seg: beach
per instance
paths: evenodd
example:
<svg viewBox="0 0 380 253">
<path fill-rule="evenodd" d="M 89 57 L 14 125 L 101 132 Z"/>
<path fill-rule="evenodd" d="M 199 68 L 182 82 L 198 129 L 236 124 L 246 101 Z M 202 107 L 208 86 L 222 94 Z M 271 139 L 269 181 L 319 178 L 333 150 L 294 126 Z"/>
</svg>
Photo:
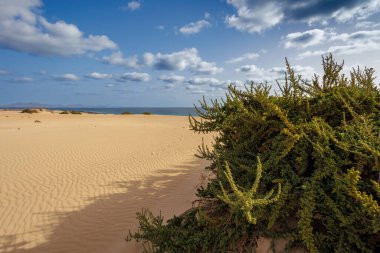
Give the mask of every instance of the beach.
<svg viewBox="0 0 380 253">
<path fill-rule="evenodd" d="M 129 115 L 82 114 L 81 115 L 61 114 L 57 111 L 44 110 L 37 113 L 30 114 L 17 111 L 0 111 L 0 252 L 20 253 L 55 252 L 142 252 L 142 246 L 133 242 L 125 242 L 129 230 L 136 231 L 137 227 L 136 213 L 146 207 L 158 215 L 160 211 L 165 218 L 169 218 L 190 208 L 195 197 L 195 190 L 204 180 L 206 162 L 195 157 L 197 147 L 204 137 L 205 143 L 210 143 L 212 136 L 195 133 L 189 129 L 188 119 L 184 116 Z"/>
</svg>

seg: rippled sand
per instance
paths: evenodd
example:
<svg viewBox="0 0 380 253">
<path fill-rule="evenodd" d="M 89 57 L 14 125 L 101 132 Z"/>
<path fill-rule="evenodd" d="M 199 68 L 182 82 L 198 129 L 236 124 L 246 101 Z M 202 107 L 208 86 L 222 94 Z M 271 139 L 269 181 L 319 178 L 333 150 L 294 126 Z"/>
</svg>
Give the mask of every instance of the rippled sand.
<svg viewBox="0 0 380 253">
<path fill-rule="evenodd" d="M 24 114 L 13 111 L 0 111 L 0 252 L 20 253 L 61 252 L 141 252 L 141 246 L 124 241 L 129 229 L 136 230 L 137 225 L 135 213 L 143 208 L 149 208 L 156 213 L 161 209 L 164 216 L 169 217 L 182 212 L 191 206 L 196 186 L 201 183 L 201 175 L 206 162 L 194 158 L 194 154 L 203 137 L 207 143 L 211 140 L 211 136 L 198 135 L 189 130 L 187 117 L 174 116 L 118 115 L 63 115 L 46 111 L 35 114 Z"/>
</svg>

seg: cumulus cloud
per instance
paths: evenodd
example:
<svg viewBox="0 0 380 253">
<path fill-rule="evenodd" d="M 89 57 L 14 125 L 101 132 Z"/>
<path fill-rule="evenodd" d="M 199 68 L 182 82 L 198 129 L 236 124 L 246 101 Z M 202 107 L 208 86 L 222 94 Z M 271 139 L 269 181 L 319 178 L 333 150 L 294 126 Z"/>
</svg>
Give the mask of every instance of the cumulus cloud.
<svg viewBox="0 0 380 253">
<path fill-rule="evenodd" d="M 80 80 L 80 78 L 74 74 L 68 73 L 60 76 L 56 76 L 54 79 L 54 80 L 59 81 L 76 81 Z"/>
<path fill-rule="evenodd" d="M 158 70 L 170 70 L 172 71 L 177 70 L 181 71 L 188 70 L 196 74 L 211 75 L 223 72 L 223 68 L 217 66 L 215 62 L 210 62 L 204 61 L 199 55 L 199 51 L 195 48 L 184 49 L 184 50 L 166 54 L 160 53 L 160 52 L 155 54 L 148 52 L 144 53 L 140 61 L 137 56 L 133 56 L 126 59 L 120 51 L 115 52 L 108 56 L 104 56 L 102 59 L 103 62 L 110 64 L 123 66 L 135 68 L 143 66 L 151 67 Z"/>
<path fill-rule="evenodd" d="M 179 32 L 185 35 L 190 35 L 199 33 L 202 30 L 207 27 L 211 26 L 211 24 L 206 20 L 200 20 L 196 22 L 192 22 L 188 24 L 187 24 L 179 29 Z"/>
<path fill-rule="evenodd" d="M 158 54 L 148 53 L 143 54 L 143 60 L 145 64 L 159 70 L 176 70 L 183 71 L 187 69 L 195 73 L 200 74 L 214 74 L 222 72 L 223 68 L 216 67 L 216 63 L 203 61 L 198 52 L 197 48 L 191 48 L 189 49 L 185 49 L 182 51 L 175 52 L 168 54 L 156 53 Z"/>
<path fill-rule="evenodd" d="M 306 57 L 320 55 L 328 53 L 339 54 L 343 55 L 358 54 L 365 52 L 372 51 L 376 51 L 380 50 L 380 30 L 372 30 L 370 31 L 359 31 L 351 33 L 334 34 L 330 36 L 329 41 L 336 44 L 331 46 L 326 50 L 322 50 L 306 51 L 298 55 L 299 58 L 304 58 Z"/>
<path fill-rule="evenodd" d="M 246 82 L 244 82 L 240 80 L 226 80 L 218 84 L 213 84 L 209 86 L 213 87 L 217 87 L 225 89 L 228 89 L 226 88 L 230 85 L 233 85 L 239 88 L 243 88 L 245 83 Z"/>
<path fill-rule="evenodd" d="M 242 31 L 251 33 L 258 32 L 268 29 L 282 22 L 290 22 L 294 21 L 305 22 L 318 22 L 323 23 L 332 20 L 339 22 L 346 22 L 353 19 L 362 20 L 379 11 L 380 9 L 380 0 L 315 0 L 311 1 L 297 0 L 227 0 L 227 3 L 233 6 L 237 10 L 236 14 L 226 16 L 225 22 L 228 27 L 232 27 Z"/>
<path fill-rule="evenodd" d="M 262 0 L 257 1 L 241 0 L 227 0 L 227 2 L 235 7 L 237 11 L 236 16 L 235 14 L 226 17 L 225 22 L 228 27 L 232 27 L 237 29 L 241 31 L 246 31 L 250 33 L 259 32 L 272 27 L 281 22 L 284 16 L 284 14 L 280 3 L 276 3 L 276 1 Z"/>
<path fill-rule="evenodd" d="M 0 1 L 0 47 L 26 52 L 36 55 L 54 55 L 65 56 L 83 54 L 89 52 L 98 52 L 107 49 L 114 49 L 118 46 L 105 35 L 91 35 L 85 36 L 79 28 L 73 24 L 69 24 L 63 21 L 51 23 L 44 18 L 41 14 L 42 1 L 38 0 L 21 1 L 7 0 Z"/>
<path fill-rule="evenodd" d="M 239 57 L 231 59 L 225 62 L 227 63 L 234 64 L 232 63 L 237 63 L 247 60 L 254 60 L 258 58 L 259 56 L 259 54 L 255 53 L 246 53 Z"/>
<path fill-rule="evenodd" d="M 187 83 L 191 85 L 210 85 L 210 86 L 214 85 L 218 85 L 222 82 L 215 78 L 203 77 L 196 77 L 188 80 Z"/>
<path fill-rule="evenodd" d="M 117 51 L 108 56 L 104 56 L 102 59 L 103 62 L 106 63 L 114 65 L 118 65 L 131 68 L 135 68 L 139 67 L 137 56 L 134 56 L 127 58 L 124 57 L 122 52 L 121 51 Z"/>
<path fill-rule="evenodd" d="M 216 63 L 212 62 L 210 62 L 200 61 L 193 66 L 191 70 L 195 73 L 197 74 L 212 75 L 219 73 L 223 72 L 223 68 L 219 67 L 216 66 Z"/>
<path fill-rule="evenodd" d="M 249 78 L 251 80 L 257 82 L 274 82 L 272 81 L 283 79 L 286 72 L 286 68 L 282 67 L 275 67 L 267 69 L 259 67 L 255 65 L 245 65 L 238 68 L 234 71 L 246 74 Z M 296 74 L 301 74 L 304 79 L 308 79 L 312 78 L 312 77 L 315 72 L 314 68 L 309 66 L 305 66 L 295 65 L 297 66 L 292 66 L 292 67 Z"/>
<path fill-rule="evenodd" d="M 122 82 L 123 81 L 127 81 L 142 82 L 146 82 L 150 80 L 151 78 L 149 74 L 148 73 L 130 72 L 129 73 L 125 73 L 121 75 L 117 78 L 117 80 Z"/>
<path fill-rule="evenodd" d="M 112 78 L 112 74 L 108 74 L 95 72 L 93 72 L 87 75 L 86 76 L 86 77 L 99 80 L 102 79 L 107 79 Z"/>
<path fill-rule="evenodd" d="M 226 92 L 227 89 L 229 85 L 234 85 L 239 88 L 243 88 L 245 83 L 245 82 L 238 80 L 231 80 L 219 81 L 218 79 L 212 78 L 194 78 L 187 81 L 188 85 L 184 88 L 189 91 L 193 94 L 202 94 L 215 95 L 219 94 Z"/>
<path fill-rule="evenodd" d="M 122 7 L 122 10 L 127 10 L 134 11 L 140 8 L 141 8 L 141 3 L 138 1 L 132 1 L 130 2 L 125 6 Z"/>
<path fill-rule="evenodd" d="M 292 33 L 286 35 L 283 42 L 283 46 L 286 48 L 304 48 L 317 45 L 320 44 L 326 40 L 327 36 L 326 32 L 324 30 L 318 29 L 312 29 L 314 30 L 309 30 L 304 32 L 300 32 Z"/>
<path fill-rule="evenodd" d="M 185 79 L 185 77 L 183 76 L 172 74 L 168 75 L 162 75 L 158 78 L 157 79 L 170 84 L 179 83 L 184 81 Z"/>
</svg>

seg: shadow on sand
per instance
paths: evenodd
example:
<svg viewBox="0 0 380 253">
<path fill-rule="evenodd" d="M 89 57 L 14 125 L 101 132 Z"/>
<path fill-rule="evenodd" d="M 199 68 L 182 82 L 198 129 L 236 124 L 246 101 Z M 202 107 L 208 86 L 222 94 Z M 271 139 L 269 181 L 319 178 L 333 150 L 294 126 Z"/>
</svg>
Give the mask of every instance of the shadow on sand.
<svg viewBox="0 0 380 253">
<path fill-rule="evenodd" d="M 141 252 L 141 246 L 134 243 L 128 243 L 124 240 L 130 229 L 134 232 L 137 228 L 136 212 L 144 208 L 148 208 L 156 214 L 162 209 L 162 214 L 167 218 L 171 218 L 174 214 L 178 214 L 191 207 L 191 202 L 195 197 L 195 186 L 200 183 L 200 175 L 206 163 L 200 160 L 196 160 L 190 163 L 174 166 L 175 169 L 159 170 L 156 174 L 137 181 L 117 181 L 106 187 L 114 187 L 119 189 L 121 193 L 111 194 L 90 199 L 92 204 L 81 207 L 79 211 L 67 212 L 37 213 L 42 218 L 54 221 L 49 224 L 39 227 L 36 231 L 27 233 L 36 233 L 46 235 L 44 242 L 34 247 L 28 247 L 29 242 L 22 240 L 23 234 L 7 236 L 0 236 L 0 252 L 19 253 L 52 253 L 57 252 L 61 253 L 106 252 Z"/>
</svg>

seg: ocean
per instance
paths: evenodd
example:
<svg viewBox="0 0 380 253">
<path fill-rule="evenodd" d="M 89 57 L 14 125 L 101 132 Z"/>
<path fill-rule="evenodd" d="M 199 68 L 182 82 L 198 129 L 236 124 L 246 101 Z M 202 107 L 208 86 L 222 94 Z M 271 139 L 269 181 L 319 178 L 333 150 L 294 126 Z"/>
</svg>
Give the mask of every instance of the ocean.
<svg viewBox="0 0 380 253">
<path fill-rule="evenodd" d="M 62 107 L 53 107 L 47 109 L 60 110 L 73 110 L 85 112 L 105 114 L 120 114 L 127 111 L 133 114 L 141 114 L 145 112 L 149 112 L 156 115 L 166 115 L 187 116 L 190 114 L 196 116 L 198 115 L 193 107 L 161 107 L 163 108 L 155 107 L 130 107 L 108 108 L 84 108 Z"/>
</svg>

